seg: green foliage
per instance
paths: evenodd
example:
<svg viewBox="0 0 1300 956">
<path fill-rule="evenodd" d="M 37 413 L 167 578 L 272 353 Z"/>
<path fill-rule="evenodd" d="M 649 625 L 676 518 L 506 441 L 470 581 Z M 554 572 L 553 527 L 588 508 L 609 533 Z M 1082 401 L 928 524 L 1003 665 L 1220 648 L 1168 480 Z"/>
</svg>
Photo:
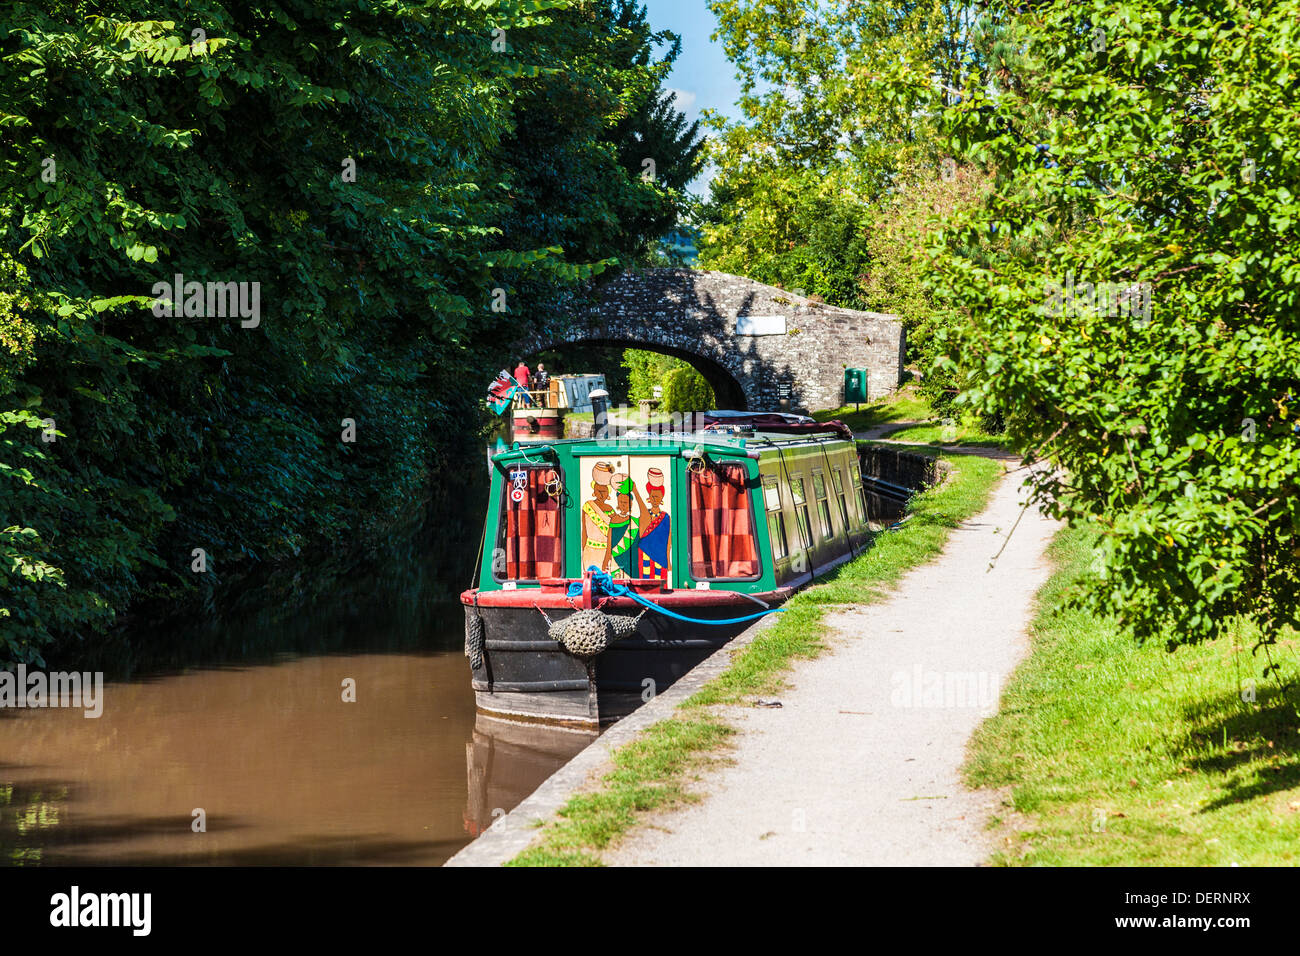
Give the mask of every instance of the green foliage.
<svg viewBox="0 0 1300 956">
<path fill-rule="evenodd" d="M 702 374 L 690 365 L 669 370 L 662 378 L 662 394 L 659 410 L 665 413 L 686 413 L 709 410 L 716 407 L 716 398 L 712 388 Z"/>
<path fill-rule="evenodd" d="M 663 353 L 634 349 L 628 349 L 623 352 L 622 367 L 627 370 L 627 402 L 633 403 L 639 400 L 654 398 L 654 386 L 661 386 L 667 373 L 675 369 L 690 367 L 685 361 Z"/>
<path fill-rule="evenodd" d="M 974 4 L 885 3 L 830 5 L 813 0 L 766 4 L 744 0 L 712 0 L 727 54 L 736 64 L 744 90 L 740 123 L 711 117 L 718 134 L 707 154 L 717 168 L 710 201 L 696 214 L 701 227 L 700 260 L 704 267 L 741 274 L 840 306 L 900 315 L 907 331 L 912 358 L 927 374 L 932 364 L 933 329 L 951 316 L 935 309 L 923 281 L 931 267 L 924 252 L 926 235 L 940 216 L 974 199 L 982 176 L 947 165 L 935 118 L 968 76 L 984 76 L 986 64 L 978 40 L 997 33 L 995 19 L 977 20 Z M 926 390 L 939 396 L 947 383 L 927 375 Z"/>
<path fill-rule="evenodd" d="M 529 325 L 559 320 L 568 301 L 616 258 L 635 258 L 673 219 L 673 191 L 621 166 L 622 118 L 653 106 L 664 62 L 651 62 L 652 35 L 626 8 L 566 0 L 471 4 L 273 0 L 256 6 L 165 0 L 138 22 L 117 2 L 45 0 L 8 4 L 0 24 L 0 409 L 7 409 L 0 434 L 0 597 L 6 658 L 34 659 L 48 639 L 99 633 L 126 609 L 179 612 L 266 563 L 310 563 L 377 541 L 424 494 L 445 450 L 479 420 L 474 395 L 501 363 L 491 344 L 517 339 Z M 154 314 L 155 287 L 178 273 L 188 281 L 259 283 L 260 320 Z M 195 547 L 209 554 L 207 574 L 189 570 Z M 505 290 L 509 312 L 491 311 L 494 289 Z M 356 421 L 356 442 L 341 441 L 344 418 Z M 45 441 L 44 419 L 56 422 L 56 441 Z"/>
<path fill-rule="evenodd" d="M 1212 638 L 1243 615 L 1269 640 L 1296 619 L 1300 601 L 1300 465 L 1295 429 L 1300 361 L 1300 116 L 1279 92 L 1295 86 L 1300 45 L 1300 3 L 1135 0 L 1122 3 L 1050 3 L 1016 15 L 1017 5 L 994 3 L 1018 30 L 1016 45 L 1000 51 L 996 85 L 972 85 L 948 116 L 957 147 L 997 175 L 988 203 L 963 217 L 937 242 L 936 295 L 969 318 L 946 335 L 950 369 L 964 375 L 963 403 L 1004 416 L 1015 442 L 1050 456 L 1061 468 L 1034 474 L 1058 514 L 1095 533 L 1100 557 L 1086 594 L 1096 612 L 1112 610 L 1134 634 L 1180 643 Z M 1132 294 L 1128 313 L 1091 302 L 1084 282 Z M 1072 282 L 1078 293 L 1072 302 L 1061 288 Z M 1151 296 L 1149 317 L 1142 310 L 1143 289 Z"/>
<path fill-rule="evenodd" d="M 698 226 L 686 221 L 650 245 L 644 253 L 635 260 L 635 267 L 639 269 L 656 268 L 692 268 L 697 265 L 700 234 Z M 699 201 L 687 193 L 683 193 L 682 216 L 686 219 L 694 218 L 701 207 Z"/>
<path fill-rule="evenodd" d="M 927 281 L 936 267 L 928 240 L 948 219 L 977 203 L 989 187 L 988 177 L 973 166 L 958 166 L 954 163 L 942 175 L 915 175 L 900 183 L 899 188 L 881 204 L 880 214 L 866 241 L 868 261 L 862 280 L 863 307 L 900 316 L 905 324 L 909 357 L 921 379 L 919 391 L 938 409 L 944 409 L 955 384 L 950 373 L 934 368 L 939 355 L 938 337 L 943 329 L 960 319 L 958 312 L 935 304 Z"/>
<path fill-rule="evenodd" d="M 33 303 L 28 299 L 29 291 L 26 269 L 19 263 L 0 249 L 0 392 L 7 392 L 15 383 L 15 376 L 33 360 L 38 328 L 27 317 L 33 309 Z"/>
<path fill-rule="evenodd" d="M 791 0 L 777 4 L 746 0 L 710 0 L 727 56 L 735 63 L 742 86 L 741 109 L 745 123 L 721 126 L 719 156 L 726 161 L 722 171 L 803 169 L 829 177 L 821 189 L 816 178 L 804 178 L 803 187 L 828 196 L 845 192 L 852 200 L 869 202 L 891 186 L 895 172 L 937 162 L 941 155 L 932 123 L 936 114 L 968 77 L 981 71 L 974 4 L 889 2 L 832 5 L 816 0 Z"/>
<path fill-rule="evenodd" d="M 873 212 L 868 206 L 825 194 L 813 183 L 819 175 L 789 170 L 747 171 L 742 175 L 721 174 L 713 183 L 711 200 L 700 212 L 703 237 L 700 255 L 702 267 L 747 276 L 784 289 L 797 290 L 843 307 L 865 309 L 871 305 L 863 287 Z"/>
<path fill-rule="evenodd" d="M 12 524 L 0 528 L 0 660 L 44 664 L 39 649 L 51 632 L 85 623 L 104 625 L 112 620 L 112 610 L 102 596 L 83 587 L 69 586 L 61 566 L 69 552 L 67 546 L 57 548 L 35 528 Z M 50 458 L 40 447 L 48 439 L 58 442 L 60 435 L 30 411 L 0 411 L 0 499 L 5 503 L 6 515 L 0 526 L 12 521 L 11 515 L 27 515 L 52 502 L 78 521 L 87 521 L 95 515 L 92 507 L 41 476 Z M 37 433 L 44 437 L 31 440 L 28 435 Z"/>
<path fill-rule="evenodd" d="M 546 31 L 529 31 L 510 41 L 545 69 L 517 83 L 516 121 L 503 145 L 510 206 L 501 210 L 501 227 L 518 248 L 562 247 L 570 258 L 585 262 L 611 258 L 627 265 L 643 257 L 648 247 L 676 224 L 680 207 L 686 202 L 685 184 L 698 173 L 703 142 L 696 128 L 671 106 L 671 94 L 659 89 L 680 49 L 680 39 L 666 31 L 653 32 L 637 0 L 601 0 L 574 4 L 553 13 Z M 552 294 L 548 275 L 538 274 L 541 281 L 526 285 L 526 296 L 531 303 Z M 669 47 L 662 56 L 652 57 L 651 52 L 661 42 Z M 645 159 L 653 159 L 654 176 L 642 165 Z"/>
</svg>

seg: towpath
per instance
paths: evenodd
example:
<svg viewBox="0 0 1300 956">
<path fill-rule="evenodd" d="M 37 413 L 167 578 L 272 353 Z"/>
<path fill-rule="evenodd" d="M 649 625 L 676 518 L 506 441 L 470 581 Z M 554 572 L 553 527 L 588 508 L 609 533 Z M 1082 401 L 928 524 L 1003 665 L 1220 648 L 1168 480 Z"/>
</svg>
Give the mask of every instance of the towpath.
<svg viewBox="0 0 1300 956">
<path fill-rule="evenodd" d="M 932 424 L 934 422 L 918 420 L 897 420 L 874 426 L 866 430 L 855 432 L 854 437 L 860 440 L 879 440 L 887 437 L 890 433 L 912 427 Z"/>
<path fill-rule="evenodd" d="M 1030 507 L 1008 540 L 1028 494 L 1021 485 L 1026 472 L 1009 470 L 996 487 L 986 510 L 952 531 L 941 556 L 906 574 L 887 600 L 827 612 L 828 648 L 817 660 L 799 662 L 789 671 L 781 708 L 728 708 L 738 730 L 731 764 L 710 772 L 702 785 L 703 801 L 657 817 L 603 857 L 611 865 L 977 865 L 991 851 L 986 825 L 1001 795 L 967 790 L 958 775 L 971 733 L 996 707 L 999 689 L 1028 649 L 1027 627 L 1035 593 L 1050 574 L 1045 549 L 1058 526 Z"/>
</svg>

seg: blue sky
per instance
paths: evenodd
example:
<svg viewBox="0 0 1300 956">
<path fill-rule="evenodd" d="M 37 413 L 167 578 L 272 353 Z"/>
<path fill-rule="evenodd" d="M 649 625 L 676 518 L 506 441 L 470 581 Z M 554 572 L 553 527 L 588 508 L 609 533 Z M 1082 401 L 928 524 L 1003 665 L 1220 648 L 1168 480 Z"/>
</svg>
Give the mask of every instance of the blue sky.
<svg viewBox="0 0 1300 956">
<path fill-rule="evenodd" d="M 643 0 L 653 29 L 670 29 L 682 38 L 682 50 L 665 85 L 676 92 L 678 108 L 691 120 L 698 119 L 701 109 L 712 108 L 733 118 L 739 115 L 735 104 L 740 95 L 740 86 L 735 77 L 734 68 L 725 56 L 721 44 L 709 40 L 717 25 L 716 20 L 703 0 Z M 690 186 L 691 191 L 699 195 L 707 194 L 708 170 Z"/>
</svg>

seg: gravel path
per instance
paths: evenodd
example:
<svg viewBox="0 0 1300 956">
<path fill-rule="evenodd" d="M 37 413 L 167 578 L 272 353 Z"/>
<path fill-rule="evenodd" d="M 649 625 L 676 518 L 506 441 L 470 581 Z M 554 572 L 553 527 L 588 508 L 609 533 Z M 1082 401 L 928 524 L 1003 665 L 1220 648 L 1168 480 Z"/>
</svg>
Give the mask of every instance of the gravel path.
<svg viewBox="0 0 1300 956">
<path fill-rule="evenodd" d="M 700 803 L 656 818 L 604 857 L 612 865 L 977 865 L 990 853 L 986 824 L 1002 795 L 965 790 L 958 772 L 970 734 L 995 709 L 999 689 L 1028 648 L 1026 633 L 1034 595 L 1050 573 L 1044 550 L 1058 526 L 1030 508 L 1007 540 L 1024 502 L 1023 471 L 1012 471 L 1001 480 L 986 511 L 953 530 L 940 558 L 907 574 L 887 601 L 827 612 L 830 648 L 816 660 L 799 662 L 789 671 L 781 709 L 728 708 L 738 728 L 732 765 L 709 772 L 700 786 L 710 794 Z M 988 564 L 1005 542 L 1006 548 L 991 571 Z"/>
</svg>

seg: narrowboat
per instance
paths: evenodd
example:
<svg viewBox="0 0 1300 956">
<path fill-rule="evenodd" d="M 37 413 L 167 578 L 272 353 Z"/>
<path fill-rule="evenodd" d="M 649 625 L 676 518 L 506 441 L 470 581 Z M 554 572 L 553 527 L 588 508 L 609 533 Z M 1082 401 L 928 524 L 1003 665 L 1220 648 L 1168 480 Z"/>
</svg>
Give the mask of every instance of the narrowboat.
<svg viewBox="0 0 1300 956">
<path fill-rule="evenodd" d="M 556 440 L 564 436 L 564 409 L 558 406 L 557 388 L 526 391 L 526 401 L 517 395 L 512 411 L 513 436 L 517 436 L 524 441 Z"/>
<path fill-rule="evenodd" d="M 861 551 L 872 534 L 855 442 L 840 423 L 782 422 L 778 431 L 763 431 L 763 419 L 731 418 L 696 432 L 632 432 L 617 437 L 516 445 L 490 456 L 491 487 L 476 585 L 461 594 L 466 617 L 466 650 L 479 712 L 502 718 L 594 729 L 626 715 L 672 683 L 762 616 L 779 608 L 794 592 Z"/>
</svg>

